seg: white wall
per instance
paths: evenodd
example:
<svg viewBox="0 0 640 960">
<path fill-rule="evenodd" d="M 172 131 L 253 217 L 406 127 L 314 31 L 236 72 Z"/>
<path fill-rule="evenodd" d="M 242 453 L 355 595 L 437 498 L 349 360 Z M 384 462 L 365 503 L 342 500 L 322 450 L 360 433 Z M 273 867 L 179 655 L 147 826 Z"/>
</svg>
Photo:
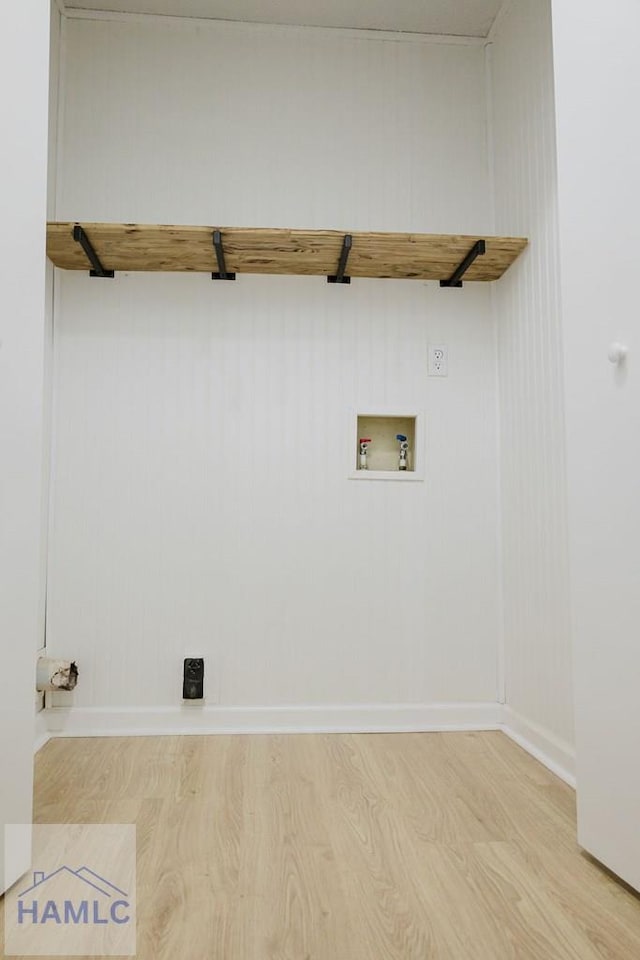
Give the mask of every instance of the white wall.
<svg viewBox="0 0 640 960">
<path fill-rule="evenodd" d="M 46 637 L 46 598 L 49 480 L 51 469 L 52 409 L 53 347 L 55 283 L 55 269 L 47 258 L 46 263 L 45 292 L 44 396 L 43 421 L 43 472 L 42 495 L 41 578 L 43 585 L 40 600 L 39 625 L 37 641 L 38 651 L 43 648 Z M 51 0 L 51 13 L 49 63 L 48 151 L 47 170 L 47 220 L 56 220 L 57 188 L 57 163 L 59 94 L 63 19 L 56 0 Z M 42 694 L 37 699 L 42 701 Z"/>
<path fill-rule="evenodd" d="M 566 381 L 572 601 L 575 642 L 576 721 L 579 837 L 581 844 L 632 885 L 640 890 L 640 769 L 637 762 L 640 722 L 638 625 L 640 621 L 640 453 L 640 379 L 638 371 L 640 348 L 637 296 L 637 256 L 640 195 L 638 188 L 640 128 L 635 107 L 640 96 L 637 38 L 640 32 L 640 7 L 635 0 L 618 0 L 605 6 L 592 0 L 582 3 L 578 20 L 572 3 L 554 0 L 554 46 L 558 111 L 558 156 Z M 618 340 L 629 345 L 628 363 L 616 369 L 607 361 L 609 343 Z"/>
<path fill-rule="evenodd" d="M 4 143 L 0 155 L 0 202 L 4 224 L 0 239 L 0 446 L 3 466 L 0 472 L 0 644 L 4 681 L 0 707 L 0 764 L 3 770 L 0 802 L 0 892 L 28 868 L 29 850 L 20 850 L 14 863 L 4 870 L 4 823 L 30 823 L 32 798 L 34 655 L 38 642 L 41 587 L 40 558 L 42 477 L 42 433 L 46 187 L 47 165 L 47 107 L 49 31 L 49 0 L 13 5 L 3 11 L 0 39 L 0 126 Z"/>
<path fill-rule="evenodd" d="M 60 273 L 55 338 L 55 431 L 48 615 L 48 643 L 77 655 L 82 677 L 74 699 L 79 729 L 96 728 L 91 709 L 170 706 L 179 703 L 181 657 L 206 656 L 208 702 L 225 706 L 495 702 L 499 622 L 495 342 L 488 286 L 443 291 L 433 284 L 373 280 L 332 287 L 320 279 L 240 277 L 236 283 L 213 283 L 205 276 L 118 276 L 113 282 Z M 102 22 L 67 21 L 64 102 L 58 218 L 456 232 L 486 231 L 490 221 L 482 48 L 360 39 L 331 32 L 172 21 Z M 387 407 L 426 413 L 427 459 L 424 484 L 348 481 L 352 462 L 347 448 L 352 408 L 370 412 Z M 429 340 L 449 344 L 449 379 L 426 379 L 426 349 Z"/>
<path fill-rule="evenodd" d="M 498 334 L 498 347 L 503 580 L 506 692 L 510 723 L 569 770 L 573 764 L 572 675 L 568 581 L 567 514 L 565 465 L 563 356 L 560 300 L 553 72 L 550 4 L 545 0 L 515 0 L 501 21 L 490 50 L 496 223 L 496 233 L 530 236 L 530 247 L 499 283 L 492 287 Z"/>
<path fill-rule="evenodd" d="M 317 227 L 471 233 L 485 229 L 491 201 L 486 189 L 485 108 L 482 47 L 355 39 L 335 31 L 151 18 L 148 22 L 67 20 L 66 37 L 64 119 L 58 217 L 100 220 L 262 226 Z"/>
</svg>

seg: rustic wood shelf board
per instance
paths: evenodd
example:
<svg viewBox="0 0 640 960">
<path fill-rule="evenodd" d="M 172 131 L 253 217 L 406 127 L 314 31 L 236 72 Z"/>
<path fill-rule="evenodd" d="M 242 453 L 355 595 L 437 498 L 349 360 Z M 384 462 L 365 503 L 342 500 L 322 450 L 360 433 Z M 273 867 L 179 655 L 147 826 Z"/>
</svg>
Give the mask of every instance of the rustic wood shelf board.
<svg viewBox="0 0 640 960">
<path fill-rule="evenodd" d="M 326 276 L 336 274 L 346 233 L 340 231 L 200 226 L 174 226 L 83 222 L 82 226 L 105 269 L 125 272 L 134 271 L 159 272 L 166 271 L 211 272 L 217 269 L 213 238 L 214 229 L 221 232 L 227 270 L 239 274 L 282 274 Z M 352 244 L 349 251 L 348 275 L 355 278 L 385 278 L 431 280 L 447 280 L 479 239 L 485 239 L 486 253 L 475 260 L 464 277 L 465 281 L 490 281 L 498 279 L 525 248 L 528 240 L 519 238 L 367 232 L 351 232 Z M 74 222 L 48 223 L 47 255 L 57 267 L 74 270 L 88 270 L 87 256 L 73 237 Z"/>
</svg>

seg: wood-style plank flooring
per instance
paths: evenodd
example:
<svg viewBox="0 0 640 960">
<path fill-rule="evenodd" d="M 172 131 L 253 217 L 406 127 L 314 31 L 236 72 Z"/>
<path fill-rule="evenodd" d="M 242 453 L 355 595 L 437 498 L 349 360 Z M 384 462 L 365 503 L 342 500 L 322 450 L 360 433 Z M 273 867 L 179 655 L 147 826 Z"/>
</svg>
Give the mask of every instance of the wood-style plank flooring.
<svg viewBox="0 0 640 960">
<path fill-rule="evenodd" d="M 426 734 L 176 737 L 51 740 L 36 759 L 35 818 L 37 822 L 136 822 L 138 858 L 138 957 L 142 960 L 637 960 L 640 956 L 640 899 L 577 849 L 574 793 L 500 732 Z"/>
</svg>

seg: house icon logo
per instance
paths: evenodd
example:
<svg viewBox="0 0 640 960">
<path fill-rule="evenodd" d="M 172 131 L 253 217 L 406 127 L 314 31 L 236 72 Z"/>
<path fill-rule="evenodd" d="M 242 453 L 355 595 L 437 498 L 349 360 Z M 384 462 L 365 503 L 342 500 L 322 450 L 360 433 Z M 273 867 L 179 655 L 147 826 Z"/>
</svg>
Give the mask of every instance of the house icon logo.
<svg viewBox="0 0 640 960">
<path fill-rule="evenodd" d="M 32 869 L 4 893 L 4 953 L 0 947 L 0 956 L 117 957 L 136 955 L 137 931 L 136 824 L 36 824 L 28 823 L 5 826 L 5 863 L 8 851 L 17 851 L 13 876 L 19 876 L 19 867 L 25 868 L 24 850 L 30 846 Z"/>
<path fill-rule="evenodd" d="M 63 865 L 48 875 L 43 871 L 33 871 L 33 884 L 17 895 L 16 905 L 18 926 L 29 924 L 36 925 L 87 925 L 126 924 L 131 922 L 129 897 L 126 892 L 86 866 L 76 869 Z"/>
</svg>

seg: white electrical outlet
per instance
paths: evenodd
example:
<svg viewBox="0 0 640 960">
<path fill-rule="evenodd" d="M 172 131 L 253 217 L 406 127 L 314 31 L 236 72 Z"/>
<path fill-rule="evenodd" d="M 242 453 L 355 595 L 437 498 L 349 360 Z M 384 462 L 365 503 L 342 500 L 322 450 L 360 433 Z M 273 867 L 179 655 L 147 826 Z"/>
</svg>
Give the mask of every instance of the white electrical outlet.
<svg viewBox="0 0 640 960">
<path fill-rule="evenodd" d="M 446 377 L 448 374 L 448 366 L 447 347 L 444 345 L 429 345 L 428 350 L 428 375 L 431 377 Z"/>
</svg>

